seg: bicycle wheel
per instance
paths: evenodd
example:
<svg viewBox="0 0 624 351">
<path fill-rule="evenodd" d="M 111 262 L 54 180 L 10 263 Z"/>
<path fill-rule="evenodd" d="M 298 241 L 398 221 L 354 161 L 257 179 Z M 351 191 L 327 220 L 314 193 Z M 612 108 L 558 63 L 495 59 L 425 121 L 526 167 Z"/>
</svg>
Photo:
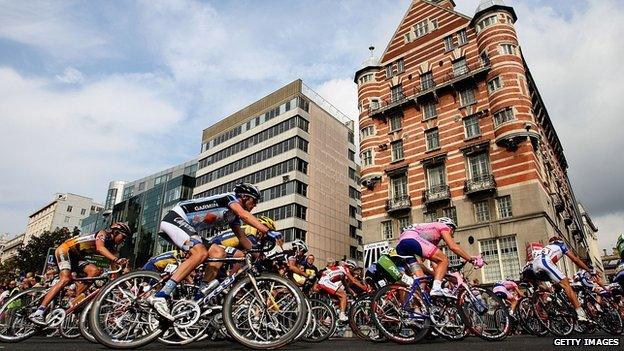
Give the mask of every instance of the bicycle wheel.
<svg viewBox="0 0 624 351">
<path fill-rule="evenodd" d="M 371 308 L 370 308 L 372 297 L 368 295 L 365 295 L 354 302 L 349 311 L 349 325 L 352 331 L 358 338 L 375 342 L 381 342 L 386 341 L 386 339 L 373 322 L 371 315 Z"/>
<path fill-rule="evenodd" d="M 136 271 L 120 277 L 108 283 L 94 300 L 89 316 L 89 326 L 96 340 L 108 348 L 127 349 L 141 347 L 153 341 L 161 335 L 163 331 L 156 313 L 147 302 L 146 295 L 151 294 L 160 287 L 160 274 L 149 271 Z"/>
<path fill-rule="evenodd" d="M 538 314 L 545 315 L 546 318 L 539 318 L 540 323 L 551 333 L 556 336 L 563 337 L 570 335 L 574 331 L 576 320 L 576 314 L 563 292 L 558 292 L 551 295 L 550 301 L 544 301 L 538 298 L 535 302 L 534 308 Z"/>
<path fill-rule="evenodd" d="M 303 340 L 309 342 L 321 342 L 327 340 L 334 334 L 337 326 L 337 317 L 335 312 L 332 307 L 331 307 L 321 300 L 315 299 L 309 299 L 311 310 L 310 314 L 312 315 L 315 322 L 315 327 L 312 332 L 306 335 Z"/>
<path fill-rule="evenodd" d="M 294 341 L 298 341 L 303 339 L 306 335 L 311 334 L 314 330 L 316 326 L 316 322 L 313 317 L 311 313 L 311 307 L 310 302 L 308 298 L 305 298 L 304 301 L 305 301 L 307 314 L 306 316 L 304 325 L 300 332 L 295 336 Z"/>
<path fill-rule="evenodd" d="M 485 340 L 492 341 L 501 340 L 507 336 L 511 327 L 511 320 L 504 302 L 490 290 L 476 287 L 471 287 L 471 294 L 466 290 L 462 290 L 459 295 L 457 301 L 459 311 L 464 322 L 471 332 Z"/>
<path fill-rule="evenodd" d="M 410 301 L 406 301 L 407 297 L 411 295 L 410 291 L 407 287 L 396 284 L 385 286 L 376 292 L 371 301 L 371 313 L 373 321 L 382 334 L 388 339 L 396 343 L 405 344 L 416 343 L 425 337 L 430 328 L 430 323 L 429 316 L 421 314 L 418 316 L 415 315 L 416 310 L 420 312 L 425 311 L 425 307 L 418 294 L 414 294 Z M 407 309 L 402 308 L 407 303 Z"/>
<path fill-rule="evenodd" d="M 223 321 L 230 336 L 236 341 L 247 347 L 257 349 L 272 349 L 281 347 L 291 342 L 304 326 L 307 315 L 305 297 L 299 288 L 289 280 L 273 274 L 263 274 L 252 279 L 248 276 L 243 278 L 231 288 L 224 301 L 223 312 Z"/>
<path fill-rule="evenodd" d="M 621 317 L 619 313 L 616 305 L 607 298 L 601 298 L 600 309 L 596 321 L 601 329 L 612 335 L 620 335 L 623 329 Z"/>
<path fill-rule="evenodd" d="M 0 341 L 10 343 L 24 341 L 35 334 L 37 327 L 29 320 L 28 316 L 35 311 L 39 307 L 39 303 L 43 297 L 47 290 L 43 288 L 32 288 L 19 293 L 8 300 L 0 309 Z"/>
<path fill-rule="evenodd" d="M 88 319 L 89 313 L 93 302 L 92 301 L 88 303 L 80 314 L 79 323 L 79 330 L 81 335 L 88 341 L 92 343 L 97 343 L 97 341 L 93 335 L 90 329 Z"/>
<path fill-rule="evenodd" d="M 539 320 L 540 316 L 538 314 L 535 310 L 532 300 L 528 297 L 522 297 L 518 302 L 516 309 L 516 313 L 517 319 L 521 327 L 528 333 L 538 336 L 544 336 L 548 334 L 548 330 Z"/>
<path fill-rule="evenodd" d="M 71 313 L 66 315 L 63 321 L 59 327 L 59 331 L 61 335 L 65 338 L 72 339 L 79 337 L 81 335 L 79 327 L 80 315 L 75 313 Z"/>
<path fill-rule="evenodd" d="M 462 340 L 468 335 L 469 330 L 461 316 L 459 309 L 454 302 L 451 302 L 447 300 L 437 299 L 435 300 L 430 308 L 431 317 L 434 322 L 433 327 L 436 332 L 441 336 L 446 339 L 454 341 L 455 340 Z"/>
</svg>

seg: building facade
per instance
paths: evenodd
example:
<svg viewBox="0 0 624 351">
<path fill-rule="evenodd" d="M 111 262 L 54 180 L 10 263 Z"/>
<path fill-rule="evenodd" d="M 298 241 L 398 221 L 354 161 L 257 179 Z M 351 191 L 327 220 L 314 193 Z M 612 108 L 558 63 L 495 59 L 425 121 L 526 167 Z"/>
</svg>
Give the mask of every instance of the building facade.
<svg viewBox="0 0 624 351">
<path fill-rule="evenodd" d="M 452 0 L 429 1 L 413 0 L 380 59 L 369 58 L 356 73 L 361 141 L 363 229 L 364 242 L 396 241 L 402 227 L 412 222 L 433 221 L 442 216 L 454 218 L 459 225 L 454 239 L 472 255 L 482 254 L 489 264 L 473 276 L 486 283 L 507 277 L 516 277 L 527 256 L 525 248 L 532 242 L 545 242 L 554 234 L 560 234 L 578 255 L 587 259 L 587 245 L 573 192 L 566 173 L 568 166 L 563 149 L 520 48 L 514 25 L 517 18 L 514 10 L 500 1 L 483 1 L 472 18 L 456 12 Z M 569 274 L 574 271 L 569 260 L 562 260 L 562 269 Z"/>
<path fill-rule="evenodd" d="M 339 259 L 345 256 L 362 260 L 360 228 L 360 196 L 354 139 L 353 122 L 298 79 L 204 130 L 194 197 L 208 196 L 232 191 L 237 182 L 251 182 L 262 190 L 264 200 L 252 211 L 256 215 L 265 215 L 276 220 L 278 229 L 284 233 L 286 241 L 303 238 L 317 257 Z"/>
<path fill-rule="evenodd" d="M 16 256 L 17 256 L 19 248 L 21 248 L 25 243 L 25 234 L 21 234 L 13 238 L 6 240 L 3 244 L 2 248 L 0 252 L 0 262 L 4 262 Z"/>
<path fill-rule="evenodd" d="M 106 200 L 104 210 L 112 210 L 113 206 L 123 200 L 123 191 L 125 186 L 127 182 L 125 181 L 111 181 L 108 188 Z"/>
<path fill-rule="evenodd" d="M 81 228 L 82 224 L 82 220 L 90 215 L 103 209 L 102 205 L 93 201 L 91 198 L 69 193 L 57 193 L 51 202 L 36 211 L 29 216 L 24 242 L 26 245 L 32 237 L 41 235 L 46 231 L 52 231 L 58 228 L 67 228 L 71 230 L 75 227 Z"/>
<path fill-rule="evenodd" d="M 122 189 L 122 200 L 113 206 L 109 220 L 127 222 L 135 234 L 126 240 L 120 249 L 120 255 L 130 259 L 131 264 L 135 267 L 140 267 L 151 257 L 172 248 L 168 243 L 158 237 L 159 227 L 160 222 L 164 215 L 168 211 L 180 201 L 190 199 L 195 182 L 195 174 L 197 167 L 197 160 L 192 160 L 184 163 L 140 179 L 131 182 L 125 183 Z"/>
<path fill-rule="evenodd" d="M 578 203 L 578 209 L 581 216 L 583 229 L 587 241 L 588 247 L 588 251 L 587 249 L 589 260 L 592 265 L 599 273 L 604 279 L 605 277 L 601 251 L 599 247 L 598 238 L 598 229 L 592 220 L 589 214 L 585 208 L 581 203 Z"/>
</svg>

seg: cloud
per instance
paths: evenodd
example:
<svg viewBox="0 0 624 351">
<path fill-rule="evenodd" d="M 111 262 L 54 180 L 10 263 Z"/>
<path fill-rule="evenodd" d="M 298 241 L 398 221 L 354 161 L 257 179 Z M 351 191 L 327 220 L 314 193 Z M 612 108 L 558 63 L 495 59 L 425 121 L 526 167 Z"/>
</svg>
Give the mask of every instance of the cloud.
<svg viewBox="0 0 624 351">
<path fill-rule="evenodd" d="M 64 71 L 62 75 L 57 75 L 55 76 L 57 80 L 63 83 L 70 84 L 75 84 L 82 83 L 84 79 L 84 77 L 82 73 L 78 70 L 72 67 L 67 67 Z"/>
<path fill-rule="evenodd" d="M 591 219 L 598 228 L 598 233 L 597 233 L 600 250 L 602 253 L 602 249 L 607 249 L 607 253 L 611 253 L 613 247 L 615 247 L 618 235 L 624 234 L 624 211 L 620 212 L 616 212 L 598 216 Z"/>
<path fill-rule="evenodd" d="M 162 139 L 166 140 L 174 126 L 178 127 L 183 115 L 181 111 L 163 97 L 159 80 L 149 75 L 126 75 L 110 76 L 70 89 L 56 89 L 54 79 L 24 77 L 12 69 L 4 67 L 0 69 L 0 113 L 3 123 L 0 147 L 3 151 L 0 166 L 3 181 L 0 185 L 0 222 L 7 228 L 25 228 L 27 214 L 44 204 L 56 192 L 71 192 L 93 197 L 102 202 L 108 182 L 113 179 L 134 179 L 170 165 L 169 145 L 162 145 Z M 12 206 L 28 211 L 20 216 L 6 210 Z"/>
<path fill-rule="evenodd" d="M 84 59 L 96 57 L 109 57 L 113 55 L 108 44 L 108 36 L 102 32 L 95 29 L 90 23 L 98 17 L 93 13 L 86 12 L 76 6 L 75 2 L 44 1 L 34 0 L 32 1 L 0 1 L 0 37 L 41 49 L 55 57 L 70 59 Z"/>
<path fill-rule="evenodd" d="M 348 117 L 353 120 L 358 120 L 359 113 L 357 107 L 357 87 L 353 80 L 348 78 L 343 79 L 334 79 L 327 81 L 316 87 L 315 91 Z"/>
</svg>

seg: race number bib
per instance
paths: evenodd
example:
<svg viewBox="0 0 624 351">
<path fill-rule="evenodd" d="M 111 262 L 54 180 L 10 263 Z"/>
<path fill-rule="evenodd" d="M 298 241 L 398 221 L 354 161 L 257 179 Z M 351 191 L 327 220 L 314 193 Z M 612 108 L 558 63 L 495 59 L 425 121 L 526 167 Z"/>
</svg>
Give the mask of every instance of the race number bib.
<svg viewBox="0 0 624 351">
<path fill-rule="evenodd" d="M 177 269 L 178 265 L 174 263 L 170 263 L 165 267 L 164 272 L 167 273 L 172 273 Z"/>
</svg>

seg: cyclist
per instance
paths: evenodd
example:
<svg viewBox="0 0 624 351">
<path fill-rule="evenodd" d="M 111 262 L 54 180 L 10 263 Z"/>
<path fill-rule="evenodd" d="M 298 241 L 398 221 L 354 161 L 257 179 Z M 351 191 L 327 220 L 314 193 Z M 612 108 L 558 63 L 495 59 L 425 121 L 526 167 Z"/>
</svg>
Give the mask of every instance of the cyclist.
<svg viewBox="0 0 624 351">
<path fill-rule="evenodd" d="M 447 271 L 449 263 L 449 259 L 437 246 L 442 239 L 449 248 L 449 249 L 461 257 L 470 262 L 476 267 L 480 268 L 484 265 L 484 261 L 480 255 L 476 256 L 471 256 L 454 241 L 453 236 L 455 230 L 457 226 L 451 218 L 445 217 L 441 217 L 436 222 L 428 223 L 414 224 L 408 227 L 401 233 L 396 248 L 398 254 L 404 256 L 418 256 L 424 259 L 428 259 L 435 264 L 434 273 L 434 279 L 430 295 L 437 296 L 455 297 L 447 291 L 442 289 L 442 280 Z M 407 260 L 412 273 L 421 276 L 425 273 L 415 258 Z"/>
<path fill-rule="evenodd" d="M 240 183 L 234 186 L 234 193 L 227 193 L 184 201 L 179 203 L 165 215 L 159 227 L 176 246 L 189 254 L 188 258 L 180 265 L 165 284 L 163 288 L 148 300 L 159 315 L 172 322 L 174 318 L 170 313 L 168 302 L 172 293 L 180 282 L 208 258 L 224 258 L 227 254 L 222 246 L 216 245 L 204 240 L 197 233 L 202 230 L 219 230 L 229 226 L 238 238 L 243 249 L 252 249 L 252 244 L 241 227 L 242 222 L 249 224 L 263 234 L 267 234 L 271 231 L 255 217 L 250 212 L 261 198 L 261 191 L 255 186 L 248 183 Z M 216 278 L 222 262 L 210 262 L 205 272 L 204 281 L 208 287 L 212 285 L 212 281 Z"/>
<path fill-rule="evenodd" d="M 219 245 L 223 247 L 226 253 L 226 257 L 233 257 L 240 258 L 244 257 L 244 253 L 238 249 L 242 247 L 237 235 L 232 231 L 228 231 L 211 238 L 210 243 Z M 251 243 L 253 247 L 255 247 L 260 244 L 260 241 L 263 235 L 255 227 L 248 225 L 242 225 L 241 228 L 244 231 L 247 238 Z M 276 226 L 274 220 L 266 216 L 257 217 L 258 221 L 267 227 L 271 231 L 276 231 Z M 281 236 L 276 238 L 276 244 L 279 248 L 283 242 Z M 232 271 L 237 271 L 241 264 L 234 264 L 232 267 Z M 227 273 L 222 270 L 221 271 L 222 274 Z"/>
<path fill-rule="evenodd" d="M 351 270 L 356 268 L 357 266 L 355 262 L 351 260 L 345 260 L 341 265 L 335 264 L 330 264 L 322 274 L 318 282 L 317 287 L 320 291 L 324 291 L 329 295 L 338 298 L 340 311 L 339 320 L 344 322 L 348 320 L 348 316 L 346 315 L 347 299 L 347 295 L 343 283 L 343 279 L 366 292 L 370 291 L 369 287 L 361 283 L 351 274 Z"/>
<path fill-rule="evenodd" d="M 179 249 L 175 249 L 170 251 L 165 252 L 152 258 L 146 262 L 142 269 L 152 271 L 159 272 L 163 272 L 167 265 L 172 264 L 176 264 L 180 260 L 185 259 L 185 253 Z"/>
<path fill-rule="evenodd" d="M 553 284 L 557 284 L 563 288 L 569 300 L 572 304 L 576 311 L 577 315 L 579 321 L 587 321 L 586 315 L 579 302 L 576 294 L 573 290 L 570 284 L 570 280 L 560 271 L 556 265 L 557 261 L 565 255 L 569 258 L 580 268 L 588 271 L 589 267 L 569 249 L 563 240 L 559 236 L 554 236 L 549 239 L 549 244 L 545 246 L 542 250 L 537 253 L 532 262 L 532 270 L 536 273 L 545 273 Z"/>
<path fill-rule="evenodd" d="M 308 246 L 304 241 L 300 239 L 295 239 L 291 244 L 291 248 L 284 251 L 285 257 L 287 257 L 287 274 L 289 278 L 294 279 L 294 274 L 298 275 L 307 279 L 311 278 L 304 268 L 306 261 L 306 254 L 308 251 Z"/>
<path fill-rule="evenodd" d="M 498 296 L 502 299 L 509 301 L 511 304 L 511 312 L 512 315 L 519 300 L 519 297 L 523 297 L 524 295 L 520 290 L 517 284 L 510 278 L 505 279 L 507 280 L 495 282 L 493 286 L 493 290 L 494 294 Z"/>
<path fill-rule="evenodd" d="M 46 325 L 44 314 L 49 304 L 63 288 L 71 283 L 73 279 L 72 272 L 82 271 L 89 277 L 94 277 L 100 275 L 100 269 L 95 265 L 83 259 L 86 255 L 99 254 L 117 264 L 124 265 L 129 261 L 125 258 L 119 258 L 116 254 L 116 247 L 124 241 L 126 237 L 132 234 L 130 227 L 126 223 L 120 222 L 115 222 L 107 229 L 85 236 L 79 236 L 69 239 L 63 243 L 56 249 L 55 254 L 60 273 L 58 282 L 56 282 L 42 300 L 40 307 L 32 314 L 29 317 L 33 323 L 40 325 Z M 77 284 L 76 296 L 79 296 L 88 286 L 88 284 Z"/>
</svg>

